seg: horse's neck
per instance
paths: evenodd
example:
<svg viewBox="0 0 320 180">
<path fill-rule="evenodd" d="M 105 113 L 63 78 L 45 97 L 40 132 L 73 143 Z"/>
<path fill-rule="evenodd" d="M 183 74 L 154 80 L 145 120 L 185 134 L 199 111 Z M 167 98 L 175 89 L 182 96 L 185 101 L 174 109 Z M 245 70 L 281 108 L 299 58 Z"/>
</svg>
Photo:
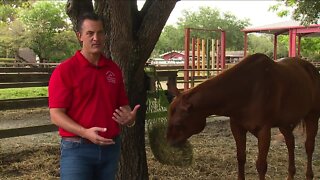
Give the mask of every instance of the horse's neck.
<svg viewBox="0 0 320 180">
<path fill-rule="evenodd" d="M 215 78 L 207 81 L 199 85 L 190 91 L 189 100 L 192 104 L 195 111 L 201 112 L 200 114 L 205 115 L 203 116 L 215 115 L 230 116 L 238 110 L 233 107 L 240 106 L 242 102 L 233 97 L 239 96 L 239 94 L 248 94 L 240 91 L 244 91 L 244 89 L 236 85 L 237 83 L 228 82 L 228 78 L 222 78 Z"/>
<path fill-rule="evenodd" d="M 215 77 L 200 84 L 193 89 L 190 90 L 189 102 L 193 104 L 193 109 L 199 112 L 198 114 L 205 115 L 209 115 L 213 114 L 217 115 L 230 116 L 238 115 L 248 107 L 252 105 L 252 100 L 253 96 L 255 99 L 259 98 L 259 93 L 261 94 L 264 88 L 256 89 L 260 86 L 266 86 L 266 82 L 264 80 L 266 73 L 270 74 L 274 66 L 274 62 L 267 57 L 259 55 L 250 57 L 250 59 L 242 60 L 239 64 Z"/>
</svg>

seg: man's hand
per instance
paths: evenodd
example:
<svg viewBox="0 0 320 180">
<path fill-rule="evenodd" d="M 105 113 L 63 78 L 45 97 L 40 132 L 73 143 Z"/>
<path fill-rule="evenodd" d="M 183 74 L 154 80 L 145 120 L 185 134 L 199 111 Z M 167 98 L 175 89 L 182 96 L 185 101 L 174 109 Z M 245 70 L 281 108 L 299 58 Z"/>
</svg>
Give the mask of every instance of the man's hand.
<svg viewBox="0 0 320 180">
<path fill-rule="evenodd" d="M 114 144 L 116 143 L 112 140 L 114 139 L 108 139 L 103 137 L 99 135 L 99 132 L 106 132 L 107 130 L 107 128 L 93 127 L 92 128 L 86 129 L 84 131 L 82 135 L 83 138 L 85 138 L 98 145 L 109 145 Z"/>
<path fill-rule="evenodd" d="M 140 105 L 136 105 L 132 111 L 130 107 L 131 106 L 126 105 L 128 106 L 119 107 L 119 109 L 116 109 L 113 115 L 112 119 L 116 121 L 117 122 L 122 125 L 133 126 L 135 122 L 137 110 L 140 108 Z"/>
</svg>

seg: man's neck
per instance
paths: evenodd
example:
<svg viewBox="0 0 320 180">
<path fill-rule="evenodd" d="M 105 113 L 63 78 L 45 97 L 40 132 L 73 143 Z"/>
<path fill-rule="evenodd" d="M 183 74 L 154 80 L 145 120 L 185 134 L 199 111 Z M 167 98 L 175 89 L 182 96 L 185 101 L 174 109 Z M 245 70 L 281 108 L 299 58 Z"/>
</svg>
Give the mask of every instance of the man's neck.
<svg viewBox="0 0 320 180">
<path fill-rule="evenodd" d="M 91 53 L 87 53 L 81 50 L 82 51 L 80 51 L 83 56 L 92 64 L 96 66 L 98 65 L 98 62 L 100 58 L 100 53 L 93 53 L 95 54 Z"/>
</svg>

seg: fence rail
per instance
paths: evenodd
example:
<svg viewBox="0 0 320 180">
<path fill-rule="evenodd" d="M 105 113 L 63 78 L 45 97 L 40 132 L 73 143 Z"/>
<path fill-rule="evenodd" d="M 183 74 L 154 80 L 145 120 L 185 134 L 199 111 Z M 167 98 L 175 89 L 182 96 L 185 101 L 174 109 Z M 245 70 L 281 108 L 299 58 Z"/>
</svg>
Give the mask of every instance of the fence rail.
<svg viewBox="0 0 320 180">
<path fill-rule="evenodd" d="M 33 98 L 28 98 L 14 99 L 10 99 L 0 100 L 0 110 L 21 109 L 28 108 L 34 108 L 47 106 L 48 102 L 48 98 L 46 97 L 35 97 Z"/>
<path fill-rule="evenodd" d="M 42 125 L 38 126 L 26 127 L 10 129 L 6 129 L 0 130 L 0 139 L 15 137 L 29 135 L 45 133 L 50 132 L 54 132 L 58 130 L 57 126 L 56 126 L 52 124 L 47 124 L 49 125 Z"/>
<path fill-rule="evenodd" d="M 25 68 L 30 67 L 36 67 L 40 68 L 47 67 L 54 67 L 58 65 L 60 63 L 9 63 L 5 62 L 7 63 L 0 62 L 0 67 L 27 67 Z"/>
<path fill-rule="evenodd" d="M 54 68 L 48 66 L 40 65 L 37 67 L 26 67 L 25 65 L 13 66 L 10 64 L 11 66 L 6 65 L 6 67 L 0 66 L 0 88 L 13 88 L 30 87 L 34 87 L 47 86 L 51 74 Z M 54 125 L 51 124 L 47 125 L 35 125 L 28 127 L 17 128 L 5 129 L 0 129 L 0 139 L 7 138 L 29 135 L 57 131 L 58 128 Z M 48 102 L 48 97 L 36 97 L 34 98 L 12 99 L 0 100 L 0 110 L 18 109 L 40 107 L 47 106 Z M 173 71 L 165 72 L 159 72 L 159 76 L 164 80 L 170 77 L 176 78 L 177 74 L 177 71 Z M 161 67 L 160 69 L 165 69 L 165 67 Z M 178 66 L 174 68 L 182 68 Z M 152 113 L 150 117 L 152 119 Z"/>
<path fill-rule="evenodd" d="M 40 65 L 37 67 L 26 67 L 21 65 L 17 66 L 9 66 L 5 68 L 0 64 L 0 88 L 11 88 L 30 87 L 34 87 L 47 86 L 48 84 L 49 78 L 53 70 L 53 66 L 46 65 Z M 0 130 L 0 139 L 7 138 L 51 132 L 57 131 L 57 126 L 50 124 L 49 125 L 45 125 L 26 127 L 19 128 L 5 129 Z M 37 97 L 38 98 L 10 99 L 4 100 L 0 100 L 0 110 L 17 109 L 38 107 L 42 107 L 47 105 L 48 97 Z M 166 71 L 161 71 L 157 72 L 159 79 L 163 81 L 165 80 L 169 83 L 173 83 L 175 84 L 180 82 L 184 79 L 182 77 L 178 77 L 178 71 L 182 69 L 182 67 L 167 67 L 169 68 L 163 67 L 156 67 L 156 71 L 161 70 L 168 70 Z M 203 81 L 206 77 L 197 77 L 193 80 Z M 314 65 L 320 70 L 320 62 Z M 150 114 L 151 118 L 155 114 Z M 151 82 L 155 82 L 154 78 Z"/>
</svg>

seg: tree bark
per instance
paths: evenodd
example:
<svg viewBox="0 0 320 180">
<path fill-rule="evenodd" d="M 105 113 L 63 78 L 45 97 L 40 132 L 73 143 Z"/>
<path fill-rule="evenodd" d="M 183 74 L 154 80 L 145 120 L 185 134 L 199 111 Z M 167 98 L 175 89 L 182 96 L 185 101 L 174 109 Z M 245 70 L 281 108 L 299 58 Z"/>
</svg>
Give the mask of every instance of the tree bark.
<svg viewBox="0 0 320 180">
<path fill-rule="evenodd" d="M 152 52 L 164 26 L 177 1 L 175 0 L 146 0 L 144 7 L 139 12 L 137 6 L 137 0 L 124 1 L 112 0 L 96 0 L 94 9 L 96 13 L 103 17 L 104 25 L 106 32 L 105 54 L 116 62 L 122 70 L 124 75 L 124 79 L 131 108 L 138 104 L 142 105 L 137 115 L 136 125 L 132 128 L 122 127 L 122 142 L 121 155 L 117 179 L 129 180 L 141 180 L 148 179 L 148 172 L 145 147 L 145 121 L 146 109 L 147 91 L 148 85 L 144 71 L 145 63 Z M 77 16 L 84 12 L 93 11 L 91 0 L 68 0 L 67 5 L 67 12 L 74 26 L 76 23 Z"/>
</svg>

